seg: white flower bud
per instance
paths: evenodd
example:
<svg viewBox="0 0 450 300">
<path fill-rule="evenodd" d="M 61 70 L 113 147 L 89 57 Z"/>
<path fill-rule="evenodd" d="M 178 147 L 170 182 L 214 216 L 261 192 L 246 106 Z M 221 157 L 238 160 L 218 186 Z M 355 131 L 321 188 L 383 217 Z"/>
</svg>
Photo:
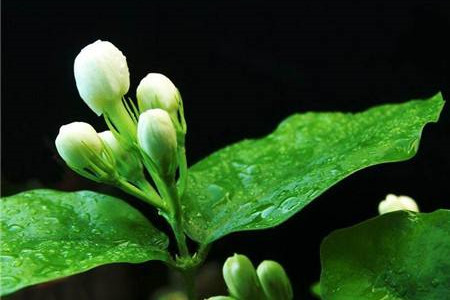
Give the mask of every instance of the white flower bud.
<svg viewBox="0 0 450 300">
<path fill-rule="evenodd" d="M 385 200 L 384 200 L 379 203 L 378 210 L 380 215 L 383 214 L 399 210 L 407 210 L 417 212 L 419 212 L 419 209 L 417 203 L 411 198 L 407 196 L 397 196 L 393 194 L 388 194 Z"/>
<path fill-rule="evenodd" d="M 176 132 L 170 117 L 168 113 L 161 109 L 150 109 L 140 115 L 137 128 L 137 137 L 139 145 L 141 148 L 160 169 L 161 172 L 166 175 L 175 171 L 176 167 L 176 153 L 177 143 Z"/>
<path fill-rule="evenodd" d="M 180 96 L 178 90 L 170 80 L 170 79 L 163 75 L 158 73 L 151 73 L 142 79 L 137 89 L 137 93 L 138 105 L 141 112 L 143 112 L 149 109 L 159 108 L 164 110 L 173 115 L 177 112 L 179 106 Z"/>
<path fill-rule="evenodd" d="M 135 152 L 131 149 L 127 149 L 119 142 L 111 131 L 105 131 L 98 134 L 101 139 L 104 143 L 111 151 L 111 153 L 114 157 L 117 169 L 120 174 L 127 178 L 131 180 L 136 179 L 135 177 L 140 177 L 142 170 L 142 165 L 138 157 Z"/>
<path fill-rule="evenodd" d="M 103 145 L 94 128 L 89 124 L 81 122 L 74 122 L 60 127 L 59 133 L 55 141 L 55 143 L 57 150 L 60 155 L 70 167 L 77 169 L 82 169 L 90 166 L 101 154 L 103 149 Z"/>
<path fill-rule="evenodd" d="M 122 97 L 128 92 L 129 86 L 129 73 L 126 58 L 119 49 L 109 42 L 99 40 L 82 49 L 76 58 L 74 64 L 74 72 L 76 83 L 80 96 L 86 103 L 97 115 L 101 115 L 108 107 L 122 101 Z"/>
</svg>

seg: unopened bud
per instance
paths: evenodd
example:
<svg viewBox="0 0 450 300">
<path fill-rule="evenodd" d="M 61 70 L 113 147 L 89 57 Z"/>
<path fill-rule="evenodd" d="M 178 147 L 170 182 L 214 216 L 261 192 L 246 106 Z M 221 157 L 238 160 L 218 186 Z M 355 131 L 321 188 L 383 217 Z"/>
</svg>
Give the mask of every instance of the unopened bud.
<svg viewBox="0 0 450 300">
<path fill-rule="evenodd" d="M 139 110 L 143 112 L 149 109 L 161 108 L 172 115 L 176 114 L 179 107 L 180 95 L 178 90 L 169 78 L 159 73 L 151 73 L 142 79 L 137 89 L 137 95 Z"/>
<path fill-rule="evenodd" d="M 255 299 L 253 300 L 265 299 L 254 267 L 250 260 L 244 255 L 235 254 L 234 256 L 228 258 L 224 264 L 223 269 L 223 275 L 230 294 L 234 298 L 246 300 Z"/>
<path fill-rule="evenodd" d="M 128 149 L 118 141 L 114 135 L 111 131 L 105 131 L 98 134 L 101 139 L 104 143 L 109 149 L 114 158 L 117 170 L 119 174 L 132 181 L 138 178 L 142 173 L 142 165 L 139 158 L 134 151 L 134 149 Z"/>
<path fill-rule="evenodd" d="M 60 127 L 59 133 L 55 141 L 56 148 L 59 154 L 70 167 L 77 169 L 83 169 L 92 165 L 101 155 L 103 148 L 103 144 L 94 128 L 89 124 L 81 122 L 74 122 Z"/>
<path fill-rule="evenodd" d="M 288 277 L 282 266 L 278 263 L 274 261 L 266 260 L 259 265 L 257 269 L 257 274 L 261 283 L 264 292 L 268 300 L 292 300 L 293 298 L 292 286 Z"/>
<path fill-rule="evenodd" d="M 127 92 L 129 88 L 129 73 L 126 58 L 119 49 L 109 42 L 99 40 L 82 49 L 76 58 L 74 64 L 74 72 L 76 83 L 80 96 L 93 111 L 98 115 L 104 113 L 110 106 L 114 106 L 121 102 L 123 97 Z"/>
<path fill-rule="evenodd" d="M 420 212 L 417 204 L 411 197 L 405 196 L 397 196 L 393 194 L 388 194 L 385 200 L 384 200 L 379 203 L 378 210 L 380 215 L 383 214 L 395 211 L 402 210 L 407 210 L 416 212 Z"/>
<path fill-rule="evenodd" d="M 143 151 L 159 168 L 164 175 L 171 175 L 176 170 L 177 162 L 176 154 L 177 142 L 176 133 L 173 124 L 169 115 L 167 112 L 161 109 L 151 109 L 141 114 L 139 118 L 137 132 L 137 138 L 140 147 Z"/>
</svg>

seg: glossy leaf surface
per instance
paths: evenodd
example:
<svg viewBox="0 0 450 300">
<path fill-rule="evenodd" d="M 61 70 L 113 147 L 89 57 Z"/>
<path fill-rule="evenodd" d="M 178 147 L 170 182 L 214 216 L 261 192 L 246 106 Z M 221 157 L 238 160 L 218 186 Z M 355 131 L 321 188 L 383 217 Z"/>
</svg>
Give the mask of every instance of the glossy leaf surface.
<svg viewBox="0 0 450 300">
<path fill-rule="evenodd" d="M 218 151 L 194 165 L 190 169 L 187 189 L 183 201 L 184 220 L 187 228 L 187 233 L 194 239 L 203 243 L 209 243 L 225 235 L 236 231 L 268 228 L 278 225 L 296 213 L 333 185 L 358 170 L 376 164 L 406 160 L 415 155 L 423 127 L 428 123 L 437 121 L 443 105 L 442 95 L 438 94 L 429 100 L 418 100 L 400 104 L 390 104 L 373 108 L 361 113 L 316 113 L 312 112 L 294 115 L 283 121 L 273 133 L 262 139 L 245 140 Z"/>
<path fill-rule="evenodd" d="M 123 201 L 109 196 L 87 191 L 71 192 L 71 193 L 52 190 L 34 190 L 0 199 L 1 223 L 1 265 L 1 294 L 7 294 L 24 287 L 82 272 L 103 264 L 123 262 L 138 263 L 150 260 L 166 260 L 168 240 L 164 234 L 155 229 L 143 215 Z"/>
<path fill-rule="evenodd" d="M 374 300 L 434 300 L 447 299 L 450 293 L 450 210 L 439 210 L 432 213 L 418 213 L 399 211 L 380 216 L 346 229 L 338 230 L 330 234 L 324 241 L 321 248 L 322 271 L 320 284 L 322 299 L 339 300 L 353 299 Z"/>
</svg>

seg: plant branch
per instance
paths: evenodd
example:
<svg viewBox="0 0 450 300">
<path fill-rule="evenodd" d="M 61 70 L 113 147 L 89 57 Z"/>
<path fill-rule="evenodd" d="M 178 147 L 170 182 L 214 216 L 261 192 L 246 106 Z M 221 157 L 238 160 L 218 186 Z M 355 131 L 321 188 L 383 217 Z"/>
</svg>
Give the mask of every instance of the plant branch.
<svg viewBox="0 0 450 300">
<path fill-rule="evenodd" d="M 189 300 L 196 300 L 197 298 L 195 284 L 195 277 L 196 269 L 192 268 L 191 269 L 181 270 L 184 281 L 186 289 L 186 294 Z"/>
<path fill-rule="evenodd" d="M 173 213 L 171 222 L 171 226 L 173 230 L 179 251 L 179 254 L 183 257 L 190 257 L 189 251 L 187 246 L 186 237 L 183 230 L 181 210 L 180 203 L 177 190 L 174 181 L 169 185 L 167 191 L 171 201 L 173 209 Z"/>
<path fill-rule="evenodd" d="M 186 151 L 184 146 L 180 146 L 182 147 L 179 147 L 177 153 L 178 151 L 179 171 L 179 197 L 182 197 L 186 188 L 187 184 L 188 167 L 187 166 Z"/>
</svg>

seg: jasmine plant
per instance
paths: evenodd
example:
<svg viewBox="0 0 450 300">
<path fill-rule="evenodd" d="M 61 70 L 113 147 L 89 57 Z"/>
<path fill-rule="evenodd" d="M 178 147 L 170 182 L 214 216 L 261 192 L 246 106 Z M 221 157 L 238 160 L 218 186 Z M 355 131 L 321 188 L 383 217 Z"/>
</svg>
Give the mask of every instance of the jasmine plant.
<svg viewBox="0 0 450 300">
<path fill-rule="evenodd" d="M 333 112 L 295 114 L 282 122 L 274 132 L 261 139 L 249 139 L 226 147 L 189 167 L 186 157 L 186 136 L 188 132 L 181 94 L 172 81 L 162 74 L 150 73 L 140 83 L 136 92 L 137 102 L 126 96 L 130 85 L 128 68 L 125 56 L 111 42 L 97 41 L 83 48 L 74 62 L 74 75 L 80 96 L 96 115 L 103 117 L 109 130 L 99 133 L 89 124 L 78 121 L 62 126 L 55 140 L 56 149 L 68 166 L 80 175 L 97 182 L 114 186 L 152 206 L 171 227 L 177 251 L 169 252 L 169 236 L 156 228 L 139 211 L 118 198 L 90 191 L 67 192 L 45 189 L 27 191 L 1 199 L 1 294 L 6 295 L 28 286 L 83 272 L 100 265 L 119 262 L 140 263 L 157 259 L 183 274 L 188 299 L 197 299 L 194 280 L 197 269 L 203 264 L 213 242 L 232 232 L 271 228 L 287 220 L 337 182 L 363 168 L 382 163 L 400 161 L 413 157 L 417 151 L 422 130 L 427 123 L 437 121 L 444 103 L 440 92 L 427 100 L 415 100 L 401 104 L 387 104 L 356 114 Z M 246 256 L 235 254 L 224 263 L 224 276 L 230 296 L 216 296 L 211 299 L 235 299 L 288 300 L 294 297 L 288 276 L 281 265 L 273 261 L 264 261 L 256 269 Z M 325 299 L 354 299 L 348 296 L 355 292 L 355 284 L 344 282 L 352 277 L 350 252 L 347 265 L 329 255 L 341 251 L 337 244 L 346 242 L 344 238 L 335 244 L 333 233 L 323 244 L 323 275 L 320 281 L 321 297 Z M 411 212 L 395 212 L 380 216 L 381 220 L 408 223 L 404 218 L 427 219 L 408 198 L 391 196 L 379 208 L 382 213 L 402 208 Z M 363 293 L 385 297 L 376 299 L 404 299 L 393 297 L 383 285 L 397 279 L 392 276 L 388 278 L 365 278 L 368 288 L 358 292 L 358 299 L 374 299 Z M 442 275 L 436 283 L 437 294 L 442 295 L 441 283 L 445 285 Z M 438 214 L 448 230 L 448 212 Z M 430 260 L 429 271 L 442 270 L 437 265 Z M 413 288 L 414 282 L 405 280 L 400 283 Z M 335 274 L 346 270 L 344 279 Z M 333 287 L 337 284 L 342 287 L 338 290 Z"/>
</svg>

